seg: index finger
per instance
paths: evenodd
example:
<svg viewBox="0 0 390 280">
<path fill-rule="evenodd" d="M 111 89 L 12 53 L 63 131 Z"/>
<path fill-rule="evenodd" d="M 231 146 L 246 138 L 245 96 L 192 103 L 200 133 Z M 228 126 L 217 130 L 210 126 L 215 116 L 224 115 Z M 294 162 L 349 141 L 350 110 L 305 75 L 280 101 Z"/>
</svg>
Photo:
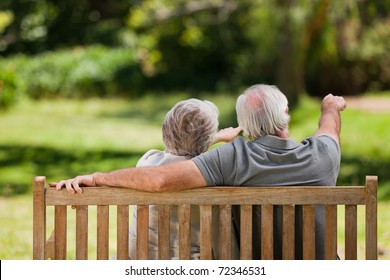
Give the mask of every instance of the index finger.
<svg viewBox="0 0 390 280">
<path fill-rule="evenodd" d="M 57 191 L 61 190 L 64 186 L 66 181 L 63 180 L 57 183 L 54 184 L 56 185 L 51 185 L 56 188 Z"/>
</svg>

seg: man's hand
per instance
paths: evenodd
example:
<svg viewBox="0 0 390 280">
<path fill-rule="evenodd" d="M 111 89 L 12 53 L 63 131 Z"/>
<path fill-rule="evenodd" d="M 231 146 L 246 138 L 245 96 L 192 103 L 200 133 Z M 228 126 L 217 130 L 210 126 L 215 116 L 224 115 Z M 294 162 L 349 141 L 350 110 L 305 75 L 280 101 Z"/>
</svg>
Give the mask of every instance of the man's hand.
<svg viewBox="0 0 390 280">
<path fill-rule="evenodd" d="M 91 187 L 96 186 L 96 183 L 92 174 L 88 175 L 84 175 L 78 176 L 72 179 L 64 180 L 63 180 L 59 182 L 53 182 L 49 184 L 51 187 L 55 187 L 57 191 L 63 189 L 61 188 L 66 188 L 68 192 L 73 193 L 82 193 L 82 188 L 81 190 L 80 186 L 84 186 Z"/>
<path fill-rule="evenodd" d="M 322 102 L 321 109 L 321 111 L 325 111 L 331 109 L 335 109 L 339 111 L 339 112 L 344 110 L 346 107 L 346 102 L 343 97 L 339 96 L 335 96 L 332 94 L 327 94 L 329 95 L 325 96 Z"/>
<path fill-rule="evenodd" d="M 243 130 L 239 127 L 233 128 L 234 127 L 230 127 L 228 128 L 223 129 L 219 131 L 218 130 L 216 137 L 214 141 L 214 144 L 220 142 L 230 142 L 237 138 L 238 134 Z"/>
</svg>

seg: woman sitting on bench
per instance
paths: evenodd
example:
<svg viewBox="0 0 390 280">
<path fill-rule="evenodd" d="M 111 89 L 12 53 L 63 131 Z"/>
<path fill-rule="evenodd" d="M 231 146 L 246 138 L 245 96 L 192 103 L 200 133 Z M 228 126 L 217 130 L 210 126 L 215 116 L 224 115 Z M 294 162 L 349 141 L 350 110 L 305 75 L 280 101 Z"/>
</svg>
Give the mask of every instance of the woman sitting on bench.
<svg viewBox="0 0 390 280">
<path fill-rule="evenodd" d="M 206 151 L 212 144 L 223 141 L 227 142 L 235 139 L 241 130 L 240 128 L 227 128 L 218 132 L 218 109 L 212 102 L 195 99 L 188 99 L 177 103 L 167 114 L 162 127 L 162 134 L 165 147 L 165 151 L 151 150 L 145 153 L 138 162 L 136 166 L 156 166 L 188 159 L 192 158 Z M 152 204 L 149 208 L 149 259 L 158 259 L 158 206 Z M 179 253 L 179 227 L 178 208 L 174 206 L 170 210 L 170 251 L 171 259 L 178 259 Z M 199 217 L 199 207 L 191 207 L 191 259 L 199 259 L 200 253 L 199 234 L 200 230 Z M 129 255 L 130 259 L 137 259 L 136 245 L 137 239 L 137 210 L 135 206 L 129 232 Z"/>
</svg>

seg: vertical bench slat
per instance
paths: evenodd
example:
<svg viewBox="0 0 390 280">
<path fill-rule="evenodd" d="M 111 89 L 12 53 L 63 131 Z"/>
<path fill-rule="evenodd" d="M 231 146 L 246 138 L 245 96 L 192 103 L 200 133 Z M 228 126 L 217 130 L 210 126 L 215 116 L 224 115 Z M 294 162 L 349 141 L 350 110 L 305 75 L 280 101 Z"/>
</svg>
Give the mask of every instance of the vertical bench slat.
<svg viewBox="0 0 390 280">
<path fill-rule="evenodd" d="M 88 206 L 76 206 L 76 259 L 79 260 L 87 260 L 88 258 Z"/>
<path fill-rule="evenodd" d="M 65 260 L 67 256 L 66 257 L 67 241 L 67 206 L 62 206 L 64 205 L 58 206 L 59 205 L 55 206 L 55 220 L 54 224 L 55 246 L 54 258 L 57 260 Z"/>
<path fill-rule="evenodd" d="M 315 259 L 315 209 L 313 205 L 304 205 L 303 208 L 303 259 L 307 260 L 311 260 Z"/>
<path fill-rule="evenodd" d="M 220 213 L 219 236 L 219 258 L 222 260 L 230 260 L 232 256 L 231 231 L 232 233 L 232 206 L 230 205 L 221 205 L 220 208 Z"/>
<path fill-rule="evenodd" d="M 137 205 L 137 259 L 140 260 L 144 260 L 149 259 L 149 206 L 147 205 Z"/>
<path fill-rule="evenodd" d="M 273 259 L 274 253 L 273 227 L 273 205 L 266 204 L 268 205 L 262 205 L 261 208 L 261 259 L 266 260 L 268 260 Z"/>
<path fill-rule="evenodd" d="M 283 216 L 282 239 L 282 256 L 284 260 L 291 260 L 295 259 L 295 206 L 291 205 L 284 205 L 283 208 Z"/>
<path fill-rule="evenodd" d="M 191 230 L 190 226 L 191 216 L 191 206 L 189 205 L 179 205 L 178 207 L 179 221 L 179 259 L 182 260 L 186 260 L 190 259 L 191 251 Z"/>
<path fill-rule="evenodd" d="M 377 186 L 377 176 L 367 176 L 366 179 L 366 202 L 365 200 L 366 206 L 365 216 L 366 226 L 366 260 L 377 260 L 378 256 L 377 247 Z"/>
<path fill-rule="evenodd" d="M 46 181 L 44 176 L 38 176 L 34 178 L 33 187 L 33 259 L 41 260 L 45 259 L 46 230 L 46 214 L 45 191 L 45 185 Z"/>
<path fill-rule="evenodd" d="M 212 258 L 212 205 L 201 205 L 199 206 L 200 210 L 200 259 L 203 260 L 211 260 Z"/>
<path fill-rule="evenodd" d="M 248 260 L 252 259 L 252 205 L 241 205 L 240 210 L 240 259 L 244 260 Z"/>
<path fill-rule="evenodd" d="M 345 259 L 348 260 L 356 260 L 357 258 L 357 205 L 346 205 L 345 208 Z"/>
<path fill-rule="evenodd" d="M 170 206 L 168 205 L 159 205 L 158 208 L 158 258 L 161 260 L 166 260 L 170 259 Z"/>
<path fill-rule="evenodd" d="M 330 260 L 336 260 L 337 258 L 337 205 L 327 205 L 325 208 L 325 259 Z"/>
<path fill-rule="evenodd" d="M 129 259 L 128 249 L 129 239 L 129 233 L 128 235 L 129 227 L 129 205 L 118 205 L 117 208 L 117 259 L 120 260 L 124 260 Z"/>
<path fill-rule="evenodd" d="M 107 205 L 98 205 L 97 208 L 97 259 L 100 260 L 107 260 L 108 258 L 109 244 L 109 206 Z"/>
</svg>

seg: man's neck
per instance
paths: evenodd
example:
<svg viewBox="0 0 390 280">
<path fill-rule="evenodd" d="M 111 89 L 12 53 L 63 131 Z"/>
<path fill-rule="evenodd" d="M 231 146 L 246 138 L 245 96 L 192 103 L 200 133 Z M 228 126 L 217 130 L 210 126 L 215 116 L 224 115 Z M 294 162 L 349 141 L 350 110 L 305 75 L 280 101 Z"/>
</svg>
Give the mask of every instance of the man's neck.
<svg viewBox="0 0 390 280">
<path fill-rule="evenodd" d="M 289 138 L 289 133 L 287 129 L 283 131 L 279 131 L 274 135 L 280 138 L 285 138 L 283 139 Z"/>
</svg>

